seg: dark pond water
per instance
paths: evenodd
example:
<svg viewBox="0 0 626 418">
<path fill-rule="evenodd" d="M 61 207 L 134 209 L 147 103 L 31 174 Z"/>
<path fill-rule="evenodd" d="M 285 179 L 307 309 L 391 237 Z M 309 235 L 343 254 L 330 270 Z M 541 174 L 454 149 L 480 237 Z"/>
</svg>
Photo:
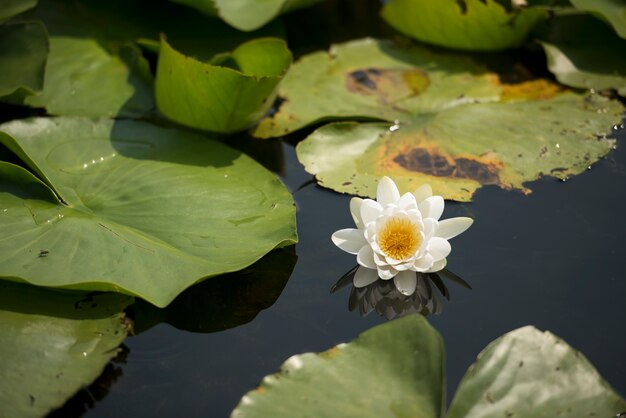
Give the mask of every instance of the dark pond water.
<svg viewBox="0 0 626 418">
<path fill-rule="evenodd" d="M 385 321 L 374 313 L 364 318 L 348 310 L 348 288 L 331 295 L 328 290 L 354 263 L 354 258 L 335 248 L 330 241 L 331 232 L 351 224 L 347 197 L 310 184 L 311 177 L 299 166 L 293 145 L 266 142 L 259 145 L 267 155 L 278 153 L 270 165 L 280 170 L 283 181 L 294 194 L 297 203 L 300 243 L 296 246 L 297 262 L 289 252 L 276 255 L 257 269 L 264 284 L 255 284 L 254 275 L 233 276 L 232 285 L 201 285 L 185 293 L 168 311 L 158 311 L 141 304 L 134 309 L 138 335 L 128 338 L 120 362 L 110 365 L 102 378 L 67 404 L 56 416 L 77 416 L 87 408 L 87 417 L 227 417 L 242 395 L 256 386 L 265 375 L 275 372 L 283 361 L 295 353 L 324 350 L 340 342 L 349 341 L 367 328 Z M 470 230 L 452 241 L 453 249 L 448 268 L 471 284 L 473 291 L 448 283 L 451 297 L 440 315 L 429 317 L 444 338 L 447 351 L 448 398 L 452 396 L 460 378 L 482 348 L 503 333 L 528 324 L 552 331 L 583 352 L 617 391 L 626 396 L 626 302 L 626 278 L 624 274 L 626 219 L 626 132 L 618 132 L 618 149 L 580 176 L 563 182 L 548 178 L 529 184 L 534 191 L 530 196 L 489 187 L 480 190 L 471 204 L 448 203 L 443 217 L 472 216 L 476 222 Z M 270 304 L 276 296 L 277 301 L 248 323 L 226 330 L 219 330 L 251 319 L 257 310 Z M 202 301 L 199 307 L 192 307 L 190 301 Z"/>
<path fill-rule="evenodd" d="M 279 174 L 296 199 L 300 242 L 296 247 L 273 254 L 249 271 L 224 280 L 208 281 L 187 291 L 165 311 L 139 302 L 128 312 L 135 320 L 136 335 L 127 339 L 122 353 L 93 385 L 83 390 L 52 416 L 101 418 L 120 417 L 227 417 L 243 395 L 295 353 L 321 351 L 356 337 L 361 332 L 386 320 L 375 313 L 365 317 L 348 310 L 349 288 L 330 294 L 331 286 L 355 264 L 355 258 L 337 249 L 329 240 L 333 231 L 352 225 L 347 203 L 350 198 L 316 186 L 295 158 L 294 140 L 289 142 L 269 141 L 239 144 Z M 626 396 L 626 164 L 626 131 L 615 132 L 619 148 L 582 175 L 564 182 L 546 178 L 528 185 L 535 191 L 530 195 L 505 191 L 492 186 L 481 189 L 470 204 L 448 203 L 443 217 L 471 216 L 476 224 L 466 233 L 452 240 L 453 250 L 447 267 L 473 286 L 471 291 L 450 282 L 451 301 L 443 304 L 443 313 L 428 318 L 444 337 L 447 353 L 448 400 L 452 397 L 459 380 L 480 350 L 499 335 L 528 324 L 553 332 L 584 353 L 621 396 Z M 327 47 L 329 43 L 389 32 L 377 17 L 378 1 L 332 1 L 288 18 L 287 30 L 292 48 L 300 54 Z"/>
</svg>

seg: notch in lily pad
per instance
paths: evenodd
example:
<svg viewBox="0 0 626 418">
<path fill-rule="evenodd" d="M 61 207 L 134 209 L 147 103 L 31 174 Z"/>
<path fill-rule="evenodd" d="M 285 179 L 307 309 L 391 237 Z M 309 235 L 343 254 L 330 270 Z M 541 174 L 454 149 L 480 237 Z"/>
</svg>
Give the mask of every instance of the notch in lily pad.
<svg viewBox="0 0 626 418">
<path fill-rule="evenodd" d="M 275 98 L 277 87 L 290 66 L 292 61 L 292 56 L 284 41 L 276 38 L 261 38 L 243 43 L 231 52 L 216 55 L 207 63 L 177 52 L 162 36 L 156 78 L 156 99 L 159 110 L 168 118 L 183 125 L 208 131 L 227 134 L 245 130 L 258 122 L 269 110 Z"/>
</svg>

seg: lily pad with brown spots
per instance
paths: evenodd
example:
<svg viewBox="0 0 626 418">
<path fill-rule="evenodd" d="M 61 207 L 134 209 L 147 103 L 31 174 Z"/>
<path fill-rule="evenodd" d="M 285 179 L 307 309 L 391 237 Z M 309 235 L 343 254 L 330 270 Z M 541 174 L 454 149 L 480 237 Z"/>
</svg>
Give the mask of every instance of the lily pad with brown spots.
<svg viewBox="0 0 626 418">
<path fill-rule="evenodd" d="M 494 103 L 468 104 L 429 114 L 414 115 L 412 120 L 394 125 L 386 123 L 335 122 L 318 129 L 297 146 L 298 157 L 307 171 L 315 175 L 320 185 L 345 193 L 375 197 L 377 180 L 384 175 L 392 177 L 402 192 L 413 191 L 423 183 L 431 183 L 434 193 L 453 200 L 469 201 L 476 190 L 484 185 L 496 185 L 505 189 L 516 189 L 526 193 L 532 191 L 524 184 L 543 176 L 565 178 L 580 173 L 611 150 L 615 142 L 602 136 L 613 124 L 619 122 L 623 108 L 621 104 L 596 95 L 580 95 L 564 91 L 545 99 L 523 101 L 515 100 Z"/>
<path fill-rule="evenodd" d="M 262 138 L 282 136 L 314 123 L 334 119 L 366 118 L 391 121 L 412 119 L 415 113 L 430 113 L 467 103 L 498 101 L 503 88 L 497 76 L 464 56 L 436 54 L 422 47 L 401 47 L 392 42 L 367 38 L 333 46 L 329 52 L 318 52 L 305 56 L 292 66 L 279 87 L 279 99 L 274 113 L 262 121 L 253 131 L 253 135 Z"/>
</svg>

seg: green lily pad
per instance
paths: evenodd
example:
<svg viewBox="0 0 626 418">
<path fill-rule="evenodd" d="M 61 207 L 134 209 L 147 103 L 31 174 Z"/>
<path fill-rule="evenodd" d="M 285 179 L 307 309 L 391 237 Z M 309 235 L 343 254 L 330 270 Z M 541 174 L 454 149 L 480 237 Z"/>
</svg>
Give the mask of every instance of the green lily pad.
<svg viewBox="0 0 626 418">
<path fill-rule="evenodd" d="M 626 40 L 617 37 L 608 25 L 590 16 L 560 16 L 553 19 L 550 32 L 541 42 L 547 57 L 549 70 L 557 77 L 558 81 L 569 86 L 601 90 L 613 88 L 617 90 L 620 95 L 626 96 L 626 56 L 615 51 L 626 51 Z"/>
<path fill-rule="evenodd" d="M 29 93 L 39 91 L 43 88 L 44 71 L 49 48 L 48 37 L 45 27 L 40 22 L 28 22 L 24 23 L 7 24 L 0 26 L 0 69 L 0 96 L 10 95 L 19 89 L 26 89 Z"/>
<path fill-rule="evenodd" d="M 0 377 L 0 400 L 3 416 L 15 418 L 38 418 L 59 407 L 76 392 L 96 379 L 109 361 L 116 356 L 119 346 L 128 334 L 122 311 L 133 299 L 126 296 L 113 294 L 92 295 L 81 293 L 69 293 L 55 292 L 26 285 L 2 281 L 0 285 L 0 336 L 3 342 L 0 346 Z"/>
<path fill-rule="evenodd" d="M 455 49 L 488 51 L 501 50 L 519 47 L 523 43 L 534 26 L 548 16 L 545 10 L 530 7 L 522 9 L 507 10 L 495 0 L 461 0 L 457 1 L 447 0 L 435 2 L 428 0 L 389 0 L 384 6 L 381 13 L 384 20 L 399 31 L 420 41 L 436 45 Z"/>
<path fill-rule="evenodd" d="M 210 131 L 224 133 L 231 133 L 243 130 L 254 124 L 265 115 L 273 102 L 278 84 L 291 64 L 291 54 L 282 40 L 267 38 L 246 42 L 230 53 L 216 56 L 212 63 L 205 63 L 184 55 L 173 49 L 163 38 L 161 42 L 156 80 L 156 97 L 158 108 L 166 117 L 183 125 Z"/>
<path fill-rule="evenodd" d="M 594 13 L 594 14 L 598 15 L 611 24 L 619 36 L 626 39 L 626 1 L 622 0 L 571 0 L 571 3 L 578 9 Z"/>
<path fill-rule="evenodd" d="M 39 0 L 4 0 L 0 8 L 0 22 L 4 21 L 13 16 L 17 15 L 26 11 L 36 6 L 38 1 Z"/>
<path fill-rule="evenodd" d="M 220 52 L 230 49 L 254 36 L 280 35 L 280 29 L 275 24 L 259 33 L 242 33 L 230 27 L 218 19 L 212 19 L 188 8 L 167 2 L 156 7 L 149 1 L 133 1 L 113 0 L 109 1 L 87 0 L 78 3 L 68 0 L 48 0 L 20 18 L 27 20 L 42 20 L 51 34 L 51 49 L 42 93 L 28 97 L 21 93 L 3 100 L 45 109 L 51 114 L 59 115 L 140 117 L 154 110 L 153 86 L 154 81 L 146 60 L 135 44 L 158 46 L 160 34 L 166 34 L 174 46 L 182 51 L 199 59 L 207 59 Z M 34 65 L 19 69 L 24 72 L 24 68 L 34 71 Z"/>
<path fill-rule="evenodd" d="M 298 157 L 307 171 L 315 175 L 320 185 L 345 193 L 375 197 L 377 180 L 384 175 L 391 176 L 402 192 L 411 192 L 424 183 L 430 183 L 435 194 L 457 201 L 469 201 L 476 190 L 484 185 L 496 185 L 505 189 L 518 189 L 527 194 L 532 191 L 523 184 L 545 175 L 563 179 L 582 172 L 614 147 L 615 141 L 596 136 L 620 120 L 623 109 L 619 103 L 601 97 L 564 94 L 551 99 L 524 102 L 475 104 L 460 106 L 432 115 L 416 117 L 413 122 L 392 126 L 380 123 L 336 122 L 319 128 L 297 146 Z M 534 123 L 520 125 L 520 120 L 530 120 Z"/>
<path fill-rule="evenodd" d="M 231 26 L 243 31 L 249 31 L 257 29 L 264 25 L 281 14 L 301 8 L 307 7 L 323 0 L 216 0 L 171 0 L 192 7 L 208 15 L 213 16 L 217 15 Z"/>
<path fill-rule="evenodd" d="M 4 234 L 0 243 L 0 277 L 45 286 L 92 290 L 118 291 L 138 296 L 158 306 L 165 306 L 186 288 L 205 278 L 241 269 L 251 264 L 272 249 L 297 242 L 293 198 L 276 177 L 250 158 L 213 140 L 183 131 L 157 127 L 146 123 L 76 118 L 40 118 L 0 124 L 0 141 L 25 161 L 48 185 L 43 184 L 27 171 L 8 163 L 1 163 L 0 224 Z M 41 249 L 48 251 L 46 258 L 38 256 Z"/>
<path fill-rule="evenodd" d="M 24 19 L 41 20 L 50 34 L 50 50 L 45 70 L 43 90 L 37 94 L 29 95 L 17 94 L 5 100 L 44 109 L 49 113 L 55 115 L 136 117 L 144 115 L 154 107 L 152 91 L 153 80 L 148 64 L 137 47 L 126 41 L 114 41 L 103 36 L 100 27 L 87 20 L 82 20 L 83 15 L 80 8 L 65 1 L 56 0 L 40 4 L 33 10 L 25 15 Z"/>
<path fill-rule="evenodd" d="M 307 353 L 293 356 L 286 361 L 277 374 L 266 376 L 258 388 L 244 396 L 230 418 L 263 417 L 314 417 L 318 418 L 355 417 L 404 417 L 427 418 L 440 417 L 444 407 L 444 389 L 443 341 L 437 332 L 421 317 L 409 316 L 366 331 L 350 344 L 340 344 L 321 354 Z"/>
<path fill-rule="evenodd" d="M 590 417 L 614 417 L 626 410 L 626 400 L 617 395 L 609 385 L 582 354 L 571 347 L 564 341 L 548 331 L 542 332 L 531 326 L 527 326 L 508 333 L 489 344 L 478 356 L 463 378 L 452 401 L 447 418 L 544 417 L 562 417 L 567 418 Z"/>
<path fill-rule="evenodd" d="M 263 120 L 253 131 L 253 135 L 262 138 L 281 136 L 316 122 L 340 118 L 366 118 L 390 120 L 410 118 L 413 113 L 428 113 L 474 101 L 494 101 L 499 99 L 502 89 L 495 74 L 487 73 L 484 69 L 467 58 L 453 55 L 435 54 L 422 47 L 401 48 L 391 42 L 366 38 L 332 46 L 329 52 L 318 52 L 307 55 L 294 64 L 279 87 L 279 106 L 271 116 Z"/>
<path fill-rule="evenodd" d="M 259 387 L 245 395 L 232 413 L 231 418 L 284 417 L 296 418 L 314 416 L 318 418 L 359 417 L 474 418 L 510 417 L 521 416 L 530 418 L 598 416 L 613 417 L 626 409 L 626 401 L 617 395 L 584 357 L 554 335 L 529 326 L 510 332 L 492 343 L 478 356 L 478 360 L 467 372 L 461 383 L 447 416 L 444 411 L 443 345 L 440 336 L 423 317 L 413 315 L 367 330 L 351 343 L 339 345 L 324 353 L 295 355 L 286 361 L 278 374 L 266 376 Z"/>
</svg>

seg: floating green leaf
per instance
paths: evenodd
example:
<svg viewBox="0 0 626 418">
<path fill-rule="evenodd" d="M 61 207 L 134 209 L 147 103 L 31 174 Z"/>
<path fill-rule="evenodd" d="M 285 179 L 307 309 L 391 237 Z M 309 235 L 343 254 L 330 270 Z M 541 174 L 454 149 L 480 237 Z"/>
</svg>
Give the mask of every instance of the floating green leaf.
<svg viewBox="0 0 626 418">
<path fill-rule="evenodd" d="M 205 63 L 186 56 L 176 51 L 163 39 L 161 43 L 156 80 L 156 97 L 159 110 L 167 117 L 183 125 L 215 132 L 230 133 L 244 130 L 263 117 L 272 104 L 277 86 L 291 63 L 291 54 L 282 40 L 267 38 L 246 42 L 230 53 L 216 56 L 212 63 Z"/>
<path fill-rule="evenodd" d="M 148 64 L 136 46 L 123 40 L 114 41 L 104 36 L 101 27 L 88 20 L 83 20 L 83 10 L 70 3 L 58 0 L 42 3 L 23 18 L 41 20 L 50 34 L 50 51 L 46 65 L 43 89 L 40 93 L 26 96 L 19 93 L 6 100 L 36 107 L 44 107 L 50 114 L 61 115 L 138 117 L 145 114 L 154 107 L 152 88 L 153 81 Z"/>
<path fill-rule="evenodd" d="M 1 22 L 13 16 L 17 15 L 30 9 L 37 5 L 38 0 L 3 0 L 2 4 L 0 7 L 0 22 Z"/>
<path fill-rule="evenodd" d="M 392 126 L 384 124 L 335 123 L 320 128 L 297 146 L 298 157 L 308 171 L 316 176 L 320 184 L 340 192 L 374 197 L 377 179 L 384 175 L 392 176 L 403 191 L 413 191 L 424 182 L 431 184 L 435 192 L 449 199 L 468 201 L 479 186 L 493 184 L 508 189 L 519 189 L 529 192 L 524 183 L 546 175 L 564 178 L 581 172 L 610 151 L 615 142 L 600 138 L 614 124 L 620 122 L 623 106 L 618 102 L 594 95 L 588 96 L 574 94 L 547 80 L 529 79 L 510 84 L 501 82 L 499 77 L 457 57 L 436 59 L 437 55 L 427 55 L 420 49 L 403 49 L 384 42 L 365 40 L 334 47 L 329 54 L 313 54 L 295 64 L 280 93 L 285 101 L 275 115 L 262 121 L 254 133 L 263 137 L 291 131 L 314 121 L 332 118 L 377 117 L 397 122 Z M 410 90 L 406 74 L 419 74 L 427 81 L 419 92 Z M 298 90 L 297 76 L 307 74 L 308 90 Z M 520 125 L 520 120 L 529 120 L 533 123 Z"/>
<path fill-rule="evenodd" d="M 123 309 L 132 301 L 129 297 L 112 294 L 91 295 L 82 293 L 55 292 L 17 283 L 0 282 L 0 336 L 3 342 L 0 346 L 0 377 L 0 401 L 3 416 L 15 418 L 38 418 L 59 407 L 76 392 L 98 377 L 109 360 L 117 354 L 117 348 L 126 337 L 127 328 L 123 321 Z"/>
<path fill-rule="evenodd" d="M 186 288 L 204 278 L 244 268 L 274 248 L 296 242 L 295 210 L 291 196 L 276 177 L 250 158 L 213 140 L 183 131 L 160 128 L 146 123 L 75 118 L 42 118 L 13 122 L 0 126 L 0 141 L 25 161 L 48 185 L 43 184 L 24 169 L 2 162 L 0 193 L 0 224 L 3 234 L 0 244 L 0 276 L 43 286 L 98 290 L 114 290 L 139 296 L 158 306 L 165 306 Z M 46 257 L 39 257 L 40 250 L 47 250 Z"/>
<path fill-rule="evenodd" d="M 550 27 L 550 32 L 541 42 L 547 56 L 549 70 L 553 73 L 561 83 L 575 87 L 601 90 L 615 88 L 621 96 L 626 96 L 626 56 L 617 51 L 626 51 L 626 40 L 617 37 L 608 25 L 590 16 L 560 16 L 554 18 Z"/>
<path fill-rule="evenodd" d="M 519 189 L 526 193 L 531 192 L 523 183 L 546 175 L 562 178 L 581 173 L 591 164 L 609 152 L 614 145 L 614 141 L 596 137 L 595 133 L 605 131 L 607 126 L 619 121 L 622 108 L 618 103 L 597 96 L 583 97 L 569 94 L 538 102 L 496 103 L 459 106 L 430 116 L 418 117 L 410 124 L 392 127 L 388 124 L 360 124 L 352 122 L 338 122 L 321 127 L 297 146 L 298 157 L 308 171 L 315 175 L 321 185 L 340 192 L 375 197 L 377 180 L 383 175 L 391 176 L 402 192 L 413 191 L 423 183 L 430 183 L 435 193 L 452 200 L 469 201 L 476 189 L 484 185 L 495 185 L 507 189 Z M 533 124 L 519 125 L 519 120 L 532 120 Z"/>
<path fill-rule="evenodd" d="M 548 331 L 542 332 L 531 326 L 527 326 L 508 333 L 489 344 L 478 356 L 476 362 L 470 367 L 460 383 L 447 415 L 448 418 L 458 418 L 541 417 L 555 417 L 574 418 L 595 416 L 600 417 L 614 417 L 626 410 L 626 401 L 614 392 L 609 385 L 582 354 L 571 347 L 564 341 Z"/>
<path fill-rule="evenodd" d="M 44 72 L 48 51 L 48 36 L 44 26 L 37 22 L 28 22 L 26 23 L 7 24 L 0 26 L 0 69 L 0 96 L 9 95 L 22 88 L 30 92 L 40 91 L 43 86 Z"/>
<path fill-rule="evenodd" d="M 35 107 L 45 107 L 48 113 L 56 115 L 137 117 L 146 113 L 154 106 L 151 89 L 152 79 L 147 63 L 136 46 L 126 44 L 114 53 L 107 51 L 96 39 L 82 38 L 71 38 L 52 36 L 50 40 L 50 53 L 46 69 L 44 88 L 41 93 L 24 98 L 24 104 Z"/>
<path fill-rule="evenodd" d="M 218 15 L 226 22 L 237 29 L 244 31 L 249 31 L 257 29 L 264 25 L 279 15 L 296 9 L 306 7 L 323 0 L 215 0 L 172 0 L 178 3 L 185 4 L 211 16 Z"/>
<path fill-rule="evenodd" d="M 619 36 L 626 39 L 626 0 L 571 0 L 571 3 L 578 9 L 591 12 L 600 16 L 611 24 Z"/>
<path fill-rule="evenodd" d="M 296 418 L 314 416 L 318 418 L 359 417 L 473 418 L 493 418 L 522 416 L 529 418 L 600 416 L 612 417 L 626 409 L 626 401 L 617 395 L 583 356 L 552 334 L 529 326 L 510 332 L 492 343 L 478 356 L 478 360 L 467 372 L 461 383 L 447 415 L 443 411 L 444 398 L 443 345 L 439 335 L 422 316 L 408 316 L 368 330 L 353 342 L 339 345 L 321 354 L 310 353 L 294 356 L 286 361 L 278 374 L 266 376 L 259 387 L 242 398 L 230 418 L 281 417 Z"/>
<path fill-rule="evenodd" d="M 453 55 L 435 54 L 421 47 L 401 48 L 391 42 L 371 39 L 362 39 L 331 47 L 330 52 L 317 52 L 304 57 L 293 65 L 279 88 L 279 107 L 272 116 L 263 120 L 253 131 L 254 136 L 265 138 L 285 135 L 310 124 L 330 119 L 359 117 L 390 120 L 410 118 L 413 112 L 433 112 L 468 102 L 497 100 L 502 92 L 496 75 L 486 73 L 484 69 L 466 58 Z"/>
<path fill-rule="evenodd" d="M 444 406 L 443 340 L 423 317 L 409 316 L 369 330 L 360 335 L 354 342 L 339 345 L 321 354 L 307 353 L 293 356 L 284 363 L 279 373 L 265 377 L 259 388 L 247 394 L 233 412 L 230 418 L 261 417 L 283 418 L 310 417 L 322 418 L 351 417 L 404 417 L 427 418 L 440 417 Z"/>
<path fill-rule="evenodd" d="M 495 0 L 444 0 L 435 2 L 428 0 L 389 0 L 382 9 L 382 17 L 394 28 L 420 41 L 450 48 L 468 50 L 501 50 L 518 47 L 525 41 L 531 29 L 548 15 L 543 9 L 531 8 L 507 10 Z"/>
</svg>

